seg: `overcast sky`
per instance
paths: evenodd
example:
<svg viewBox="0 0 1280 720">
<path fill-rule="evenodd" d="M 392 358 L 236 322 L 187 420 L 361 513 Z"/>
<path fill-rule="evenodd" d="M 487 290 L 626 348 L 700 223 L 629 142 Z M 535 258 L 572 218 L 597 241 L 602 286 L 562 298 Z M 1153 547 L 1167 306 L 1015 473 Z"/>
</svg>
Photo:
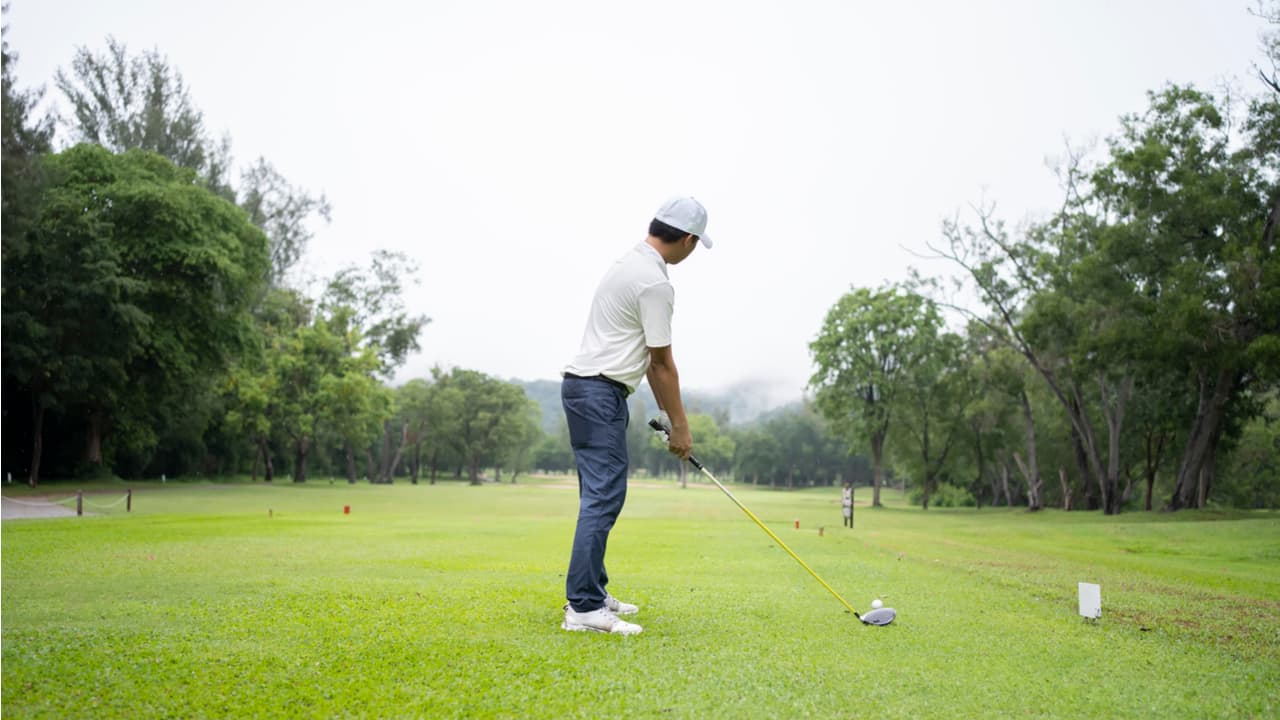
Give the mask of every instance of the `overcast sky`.
<svg viewBox="0 0 1280 720">
<path fill-rule="evenodd" d="M 552 379 L 576 351 L 593 289 L 610 263 L 643 237 L 653 212 L 670 194 L 692 194 L 707 206 L 715 245 L 669 271 L 677 292 L 673 348 L 685 387 L 712 390 L 746 380 L 768 381 L 786 401 L 798 397 L 813 369 L 808 349 L 828 309 L 851 285 L 872 286 L 904 278 L 915 258 L 948 218 L 985 198 L 1010 222 L 1044 216 L 1062 197 L 1048 162 L 1073 145 L 1100 140 L 1117 130 L 1119 115 L 1143 111 L 1146 92 L 1172 81 L 1213 89 L 1228 81 L 1256 93 L 1250 64 L 1262 58 L 1251 0 L 1164 0 L 787 2 L 323 2 L 123 0 L 13 0 L 5 20 L 21 86 L 46 85 L 49 100 L 59 100 L 52 76 L 83 45 L 100 52 L 111 34 L 135 52 L 156 48 L 182 73 L 210 131 L 230 134 L 238 161 L 265 156 L 293 183 L 327 195 L 333 206 L 332 224 L 318 226 L 301 271 L 317 278 L 382 248 L 402 251 L 422 263 L 422 284 L 408 294 L 409 307 L 432 318 L 400 379 L 425 374 L 433 364 L 474 368 L 503 378 Z"/>
</svg>

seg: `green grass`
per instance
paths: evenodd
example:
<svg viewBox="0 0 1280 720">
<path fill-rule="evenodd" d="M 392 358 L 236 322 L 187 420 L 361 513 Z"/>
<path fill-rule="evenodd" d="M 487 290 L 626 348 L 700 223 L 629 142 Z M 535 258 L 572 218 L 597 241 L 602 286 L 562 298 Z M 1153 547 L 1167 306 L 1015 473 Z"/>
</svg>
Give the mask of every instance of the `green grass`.
<svg viewBox="0 0 1280 720">
<path fill-rule="evenodd" d="M 838 489 L 784 493 L 734 487 L 734 493 L 860 611 L 878 596 L 900 613 L 892 627 L 863 627 L 716 489 L 637 481 L 609 545 L 612 592 L 641 606 L 639 637 L 561 632 L 564 574 L 576 510 L 576 492 L 558 484 L 371 486 L 320 481 L 296 486 L 182 484 L 134 486 L 134 511 L 97 517 L 7 521 L 3 525 L 3 713 L 5 717 L 873 717 L 1276 717 L 1280 705 L 1280 515 L 1237 513 L 1126 514 L 907 509 L 893 492 L 887 509 L 856 508 L 856 530 L 841 528 Z M 1092 623 L 1076 615 L 1076 582 L 1101 583 L 1104 618 Z M 107 484 L 103 502 L 124 486 Z"/>
</svg>

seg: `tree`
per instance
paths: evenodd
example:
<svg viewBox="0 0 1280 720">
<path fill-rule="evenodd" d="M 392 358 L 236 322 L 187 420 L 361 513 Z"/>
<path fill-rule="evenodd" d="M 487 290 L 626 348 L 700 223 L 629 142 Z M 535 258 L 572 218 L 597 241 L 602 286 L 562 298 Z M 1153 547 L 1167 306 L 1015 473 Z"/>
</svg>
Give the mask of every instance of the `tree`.
<svg viewBox="0 0 1280 720">
<path fill-rule="evenodd" d="M 522 470 L 527 470 L 534 451 L 545 435 L 541 426 L 541 407 L 536 401 L 526 396 L 524 412 L 516 407 L 507 418 L 503 432 L 508 437 L 508 444 L 500 459 L 501 464 L 509 468 L 511 475 L 511 483 L 515 483 L 518 475 Z M 495 469 L 495 480 L 498 475 L 499 471 Z"/>
<path fill-rule="evenodd" d="M 818 337 L 809 346 L 817 367 L 809 386 L 816 389 L 816 406 L 837 433 L 853 448 L 869 445 L 874 463 L 873 506 L 880 506 L 879 493 L 883 480 L 884 448 L 903 383 L 904 369 L 920 359 L 920 338 L 935 334 L 942 321 L 933 304 L 906 288 L 890 286 L 878 291 L 859 288 L 845 294 L 828 313 Z"/>
<path fill-rule="evenodd" d="M 196 171 L 209 188 L 228 199 L 232 197 L 226 177 L 230 161 L 226 144 L 218 145 L 211 140 L 204 126 L 202 112 L 194 106 L 180 73 L 169 67 L 167 59 L 154 50 L 130 58 L 125 45 L 108 36 L 106 53 L 97 56 L 84 46 L 76 50 L 70 74 L 61 69 L 56 72 L 56 83 L 69 102 L 75 119 L 71 128 L 78 141 L 96 144 L 115 152 L 138 149 L 154 152 L 168 159 L 176 165 Z"/>
<path fill-rule="evenodd" d="M 303 255 L 313 234 L 307 224 L 311 217 L 318 214 L 326 222 L 330 220 L 331 207 L 324 195 L 314 196 L 304 189 L 290 184 L 265 158 L 259 157 L 255 163 L 241 173 L 240 204 L 246 211 L 254 224 L 263 229 L 269 240 L 269 270 L 267 281 L 270 286 L 279 286 L 288 272 Z"/>
<path fill-rule="evenodd" d="M 293 453 L 294 483 L 305 482 L 307 462 L 326 414 L 324 403 L 333 394 L 324 392 L 327 379 L 338 373 L 342 359 L 348 352 L 343 338 L 332 330 L 324 318 L 318 318 L 314 323 L 298 328 L 295 332 L 275 338 L 270 349 L 270 372 L 274 377 L 279 415 L 276 425 L 287 440 Z"/>
<path fill-rule="evenodd" d="M 894 401 L 902 440 L 895 443 L 893 454 L 907 471 L 921 480 L 922 508 L 927 511 L 931 494 L 936 490 L 945 466 L 962 433 L 964 413 L 967 405 L 965 388 L 969 378 L 963 363 L 961 337 L 951 333 L 937 334 L 937 325 L 931 322 L 920 324 L 915 340 L 921 351 L 914 355 L 911 363 L 904 366 L 902 380 Z"/>
<path fill-rule="evenodd" d="M 430 470 L 430 483 L 435 484 L 439 467 L 462 463 L 463 444 L 459 441 L 462 426 L 464 396 L 462 388 L 451 379 L 451 374 L 438 367 L 434 367 L 431 372 L 433 380 L 427 390 L 425 401 L 424 432 L 423 444 Z"/>
<path fill-rule="evenodd" d="M 1280 395 L 1273 391 L 1264 400 L 1264 412 L 1251 420 L 1243 427 L 1238 445 L 1225 457 L 1219 483 L 1220 494 L 1231 506 L 1257 509 L 1280 509 L 1280 483 L 1275 482 L 1280 476 Z"/>
<path fill-rule="evenodd" d="M 193 174 L 154 154 L 136 151 L 115 155 L 100 147 L 81 145 L 49 158 L 45 167 L 50 177 L 27 243 L 7 245 L 4 266 L 4 364 L 6 372 L 33 399 L 32 428 L 41 428 L 43 411 L 52 406 L 83 421 L 84 461 L 94 468 L 105 465 L 104 440 L 114 431 L 116 452 L 147 453 L 155 447 L 157 425 L 178 414 L 190 393 L 207 390 L 209 377 L 220 372 L 245 343 L 251 327 L 246 298 L 253 294 L 265 266 L 265 239 L 238 208 L 196 184 Z M 39 446 L 33 448 L 32 469 L 39 468 Z"/>
<path fill-rule="evenodd" d="M 17 388 L 24 385 L 28 396 L 27 409 L 31 416 L 30 459 L 27 481 L 34 486 L 38 480 L 42 453 L 44 411 L 54 400 L 46 387 L 41 368 L 50 358 L 31 347 L 32 355 L 22 367 L 13 367 L 9 343 L 21 339 L 12 334 L 9 324 L 14 318 L 9 304 L 16 301 L 10 262 L 39 253 L 38 248 L 31 248 L 33 226 L 38 215 L 45 184 L 41 156 L 50 152 L 53 132 L 53 118 L 35 119 L 34 110 L 42 95 L 41 91 L 23 91 L 17 87 L 15 73 L 17 56 L 8 49 L 6 24 L 0 30 L 3 39 L 0 60 L 3 90 L 2 109 L 0 113 L 0 226 L 3 230 L 3 259 L 0 263 L 4 268 L 3 299 L 4 313 L 4 368 L 6 409 Z M 24 454 L 9 440 L 18 434 L 6 431 L 6 455 Z M 2 11 L 8 16 L 7 2 Z M 6 422 L 6 430 L 14 425 Z"/>
<path fill-rule="evenodd" d="M 321 410 L 321 419 L 328 429 L 342 440 L 346 463 L 346 472 L 349 483 L 356 483 L 355 449 L 368 447 L 380 434 L 384 420 L 391 415 L 392 392 L 372 376 L 377 367 L 377 360 L 371 348 L 367 347 L 356 353 L 347 353 L 340 357 L 335 372 L 321 376 L 318 387 L 318 406 Z M 378 482 L 381 478 L 369 476 L 370 482 Z"/>
<path fill-rule="evenodd" d="M 1163 366 L 1193 382 L 1197 405 L 1187 433 L 1169 509 L 1203 506 L 1212 485 L 1218 446 L 1228 430 L 1259 410 L 1249 400 L 1249 391 L 1267 369 L 1280 363 L 1280 295 L 1273 290 L 1280 284 L 1280 256 L 1276 252 L 1276 229 L 1280 222 L 1280 186 L 1273 171 L 1280 163 L 1280 117 L 1275 96 L 1251 103 L 1241 147 L 1233 143 L 1230 109 L 1211 96 L 1188 87 L 1172 86 L 1151 95 L 1150 109 L 1143 115 L 1123 118 L 1121 133 L 1111 141 L 1110 161 L 1092 175 L 1094 197 L 1105 208 L 1111 261 L 1151 300 L 1150 327 L 1158 331 Z"/>
<path fill-rule="evenodd" d="M 433 371 L 434 398 L 439 419 L 434 441 L 438 450 L 449 444 L 456 450 L 465 466 L 471 484 L 480 485 L 480 469 L 505 457 L 527 439 L 522 429 L 535 420 L 534 409 L 521 386 L 499 380 L 478 371 L 455 368 L 447 373 L 436 367 Z"/>
<path fill-rule="evenodd" d="M 34 116 L 36 107 L 43 95 L 43 90 L 22 90 L 18 88 L 15 73 L 17 55 L 10 50 L 7 41 L 8 26 L 4 25 L 0 30 L 0 69 L 3 85 L 3 103 L 0 115 L 0 187 L 3 191 L 3 231 L 6 242 L 20 242 L 30 223 L 42 188 L 39 157 L 51 151 L 55 119 L 49 115 L 39 119 Z M 4 15 L 8 16 L 8 3 L 3 6 Z"/>
<path fill-rule="evenodd" d="M 1257 10 L 1252 12 L 1274 27 L 1263 35 L 1262 41 L 1264 53 L 1269 67 L 1265 68 L 1255 64 L 1255 69 L 1261 82 L 1274 94 L 1280 95 L 1280 2 L 1273 1 L 1268 5 L 1259 0 Z"/>
<path fill-rule="evenodd" d="M 338 271 L 327 283 L 319 302 L 319 311 L 335 320 L 339 325 L 336 330 L 345 334 L 351 330 L 374 351 L 378 361 L 376 372 L 387 378 L 403 363 L 409 353 L 419 349 L 419 337 L 422 330 L 431 320 L 424 315 L 412 314 L 405 309 L 403 294 L 406 283 L 416 283 L 417 265 L 404 254 L 380 250 L 373 252 L 367 267 L 349 266 Z"/>
<path fill-rule="evenodd" d="M 267 160 L 261 157 L 241 172 L 238 193 L 228 176 L 233 163 L 228 136 L 215 141 L 204 126 L 203 114 L 194 104 L 180 72 L 170 67 L 167 59 L 155 50 L 131 56 L 125 45 L 108 36 L 106 52 L 97 55 L 84 47 L 77 48 L 69 73 L 59 68 L 55 82 L 68 100 L 74 119 L 68 127 L 77 140 L 97 144 L 119 153 L 135 148 L 159 153 L 177 165 L 196 171 L 203 185 L 229 200 L 238 200 L 254 224 L 267 234 L 269 263 L 263 278 L 275 288 L 301 257 L 313 234 L 307 225 L 315 214 L 328 222 L 331 208 L 326 198 L 290 184 Z"/>
</svg>

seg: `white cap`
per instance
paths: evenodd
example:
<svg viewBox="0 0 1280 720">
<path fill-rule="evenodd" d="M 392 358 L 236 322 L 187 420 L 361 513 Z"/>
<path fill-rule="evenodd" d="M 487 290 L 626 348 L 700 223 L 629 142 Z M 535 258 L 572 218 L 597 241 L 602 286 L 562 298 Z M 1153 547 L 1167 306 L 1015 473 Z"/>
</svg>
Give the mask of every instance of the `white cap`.
<svg viewBox="0 0 1280 720">
<path fill-rule="evenodd" d="M 691 197 L 674 197 L 663 203 L 653 218 L 686 233 L 698 236 L 700 243 L 709 250 L 712 246 L 712 241 L 705 233 L 708 218 L 706 210 L 698 201 Z"/>
</svg>

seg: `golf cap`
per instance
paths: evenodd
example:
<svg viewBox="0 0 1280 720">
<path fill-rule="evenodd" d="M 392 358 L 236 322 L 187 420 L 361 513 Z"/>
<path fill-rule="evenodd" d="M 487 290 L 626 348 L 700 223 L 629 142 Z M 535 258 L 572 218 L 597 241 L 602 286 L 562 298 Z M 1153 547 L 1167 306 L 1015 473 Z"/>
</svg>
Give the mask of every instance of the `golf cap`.
<svg viewBox="0 0 1280 720">
<path fill-rule="evenodd" d="M 697 236 L 701 244 L 708 249 L 712 248 L 712 241 L 705 233 L 708 218 L 706 210 L 698 201 L 691 197 L 674 197 L 663 203 L 653 218 L 684 232 Z"/>
</svg>

